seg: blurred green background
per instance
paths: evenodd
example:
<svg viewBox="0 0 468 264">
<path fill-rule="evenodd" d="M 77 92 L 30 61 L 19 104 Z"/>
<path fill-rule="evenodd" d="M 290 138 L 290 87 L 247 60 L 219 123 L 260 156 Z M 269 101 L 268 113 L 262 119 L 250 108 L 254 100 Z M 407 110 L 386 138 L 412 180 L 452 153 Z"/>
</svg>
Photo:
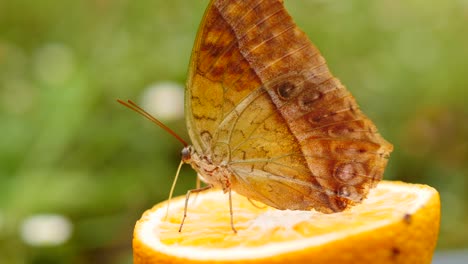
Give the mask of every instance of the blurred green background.
<svg viewBox="0 0 468 264">
<path fill-rule="evenodd" d="M 180 157 L 181 145 L 159 128 L 116 103 L 115 98 L 133 99 L 158 115 L 159 100 L 173 102 L 166 107 L 176 106 L 171 115 L 160 114 L 161 119 L 187 139 L 183 115 L 176 108 L 180 102 L 193 42 L 208 0 L 138 0 L 85 0 L 81 1 L 63 0 L 0 0 L 0 263 L 131 263 L 131 242 L 133 226 L 144 210 L 166 198 Z M 295 20 L 321 50 L 334 74 L 352 91 L 365 113 L 373 119 L 386 139 L 395 145 L 385 177 L 410 182 L 425 183 L 438 188 L 442 198 L 442 223 L 438 250 L 457 249 L 468 247 L 468 71 L 468 0 L 436 1 L 410 0 L 327 0 L 285 1 Z M 186 165 L 176 191 L 181 194 L 195 185 L 194 172 Z"/>
</svg>

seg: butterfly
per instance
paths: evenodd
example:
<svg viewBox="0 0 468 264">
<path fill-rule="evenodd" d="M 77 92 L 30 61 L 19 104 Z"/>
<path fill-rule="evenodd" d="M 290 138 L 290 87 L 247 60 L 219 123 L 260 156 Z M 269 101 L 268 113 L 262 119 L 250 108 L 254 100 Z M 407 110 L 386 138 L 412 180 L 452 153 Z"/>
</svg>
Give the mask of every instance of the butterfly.
<svg viewBox="0 0 468 264">
<path fill-rule="evenodd" d="M 190 164 L 208 186 L 187 192 L 187 200 L 191 193 L 214 187 L 219 188 L 230 195 L 234 191 L 248 198 L 281 210 L 315 210 L 325 213 L 339 212 L 362 201 L 368 193 L 381 179 L 393 146 L 379 134 L 373 122 L 363 114 L 352 95 L 339 80 L 332 75 L 319 51 L 303 32 L 295 24 L 280 0 L 212 0 L 206 10 L 197 35 L 190 62 L 185 99 L 186 123 L 192 146 L 183 141 L 182 162 Z M 232 204 L 230 198 L 231 227 L 235 231 L 232 219 Z"/>
</svg>

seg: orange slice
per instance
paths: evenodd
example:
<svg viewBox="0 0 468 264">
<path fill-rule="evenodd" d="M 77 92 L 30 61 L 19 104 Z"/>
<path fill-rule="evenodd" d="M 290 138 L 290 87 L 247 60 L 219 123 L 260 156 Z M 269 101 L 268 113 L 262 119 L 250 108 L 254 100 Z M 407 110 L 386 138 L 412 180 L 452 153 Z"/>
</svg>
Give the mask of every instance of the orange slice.
<svg viewBox="0 0 468 264">
<path fill-rule="evenodd" d="M 203 192 L 192 198 L 189 204 L 186 221 L 180 234 L 178 231 L 184 208 L 185 197 L 179 197 L 171 200 L 169 218 L 164 220 L 168 202 L 162 202 L 146 212 L 135 226 L 133 244 L 135 264 L 144 263 L 327 263 L 430 263 L 438 235 L 440 219 L 440 202 L 438 192 L 430 186 L 384 181 L 371 191 L 363 203 L 343 212 L 331 214 L 324 214 L 314 211 L 282 211 L 268 207 L 260 208 L 253 205 L 244 197 L 233 193 L 234 223 L 238 233 L 231 231 L 228 197 L 219 190 Z"/>
</svg>

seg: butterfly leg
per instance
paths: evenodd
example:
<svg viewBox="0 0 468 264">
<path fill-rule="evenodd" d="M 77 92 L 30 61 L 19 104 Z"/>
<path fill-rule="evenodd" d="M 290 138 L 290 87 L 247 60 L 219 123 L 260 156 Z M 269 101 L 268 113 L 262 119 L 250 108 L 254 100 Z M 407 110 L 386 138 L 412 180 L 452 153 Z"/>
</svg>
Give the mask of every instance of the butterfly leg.
<svg viewBox="0 0 468 264">
<path fill-rule="evenodd" d="M 196 182 L 196 189 L 199 189 L 201 186 L 201 180 L 199 176 L 198 175 L 197 173 Z"/>
<path fill-rule="evenodd" d="M 229 201 L 230 215 L 231 227 L 234 233 L 237 233 L 237 231 L 234 226 L 233 215 L 232 199 L 231 188 L 229 188 Z"/>
<path fill-rule="evenodd" d="M 212 188 L 212 185 L 207 185 L 209 186 L 201 187 L 203 188 L 194 189 L 187 191 L 185 201 L 184 214 L 180 225 L 179 232 L 183 231 L 182 230 L 183 225 L 187 215 L 187 211 L 189 198 L 191 193 L 198 193 L 209 189 Z"/>
<path fill-rule="evenodd" d="M 195 189 L 200 189 L 201 187 L 201 180 L 199 176 L 198 175 L 197 173 L 196 181 L 196 185 Z M 195 197 L 194 198 L 192 203 L 195 203 L 198 197 L 198 192 L 197 192 Z"/>
</svg>

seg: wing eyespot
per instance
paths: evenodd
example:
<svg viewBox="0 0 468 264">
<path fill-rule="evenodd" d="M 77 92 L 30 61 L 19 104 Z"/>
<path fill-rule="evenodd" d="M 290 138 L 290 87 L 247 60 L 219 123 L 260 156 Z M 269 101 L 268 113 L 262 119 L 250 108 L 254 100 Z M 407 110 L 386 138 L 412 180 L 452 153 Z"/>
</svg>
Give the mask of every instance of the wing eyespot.
<svg viewBox="0 0 468 264">
<path fill-rule="evenodd" d="M 324 94 L 320 91 L 313 89 L 315 90 L 309 91 L 308 91 L 299 96 L 298 101 L 299 109 L 304 112 L 308 112 L 312 111 L 316 102 L 323 98 Z"/>
<path fill-rule="evenodd" d="M 338 181 L 351 185 L 355 185 L 360 183 L 365 179 L 364 175 L 366 175 L 365 169 L 361 163 L 340 163 L 336 165 L 334 170 L 333 175 Z"/>
<path fill-rule="evenodd" d="M 288 100 L 294 96 L 297 93 L 298 87 L 294 84 L 290 82 L 286 81 L 287 82 L 283 82 L 276 86 L 277 93 L 280 99 L 284 100 Z"/>
</svg>

